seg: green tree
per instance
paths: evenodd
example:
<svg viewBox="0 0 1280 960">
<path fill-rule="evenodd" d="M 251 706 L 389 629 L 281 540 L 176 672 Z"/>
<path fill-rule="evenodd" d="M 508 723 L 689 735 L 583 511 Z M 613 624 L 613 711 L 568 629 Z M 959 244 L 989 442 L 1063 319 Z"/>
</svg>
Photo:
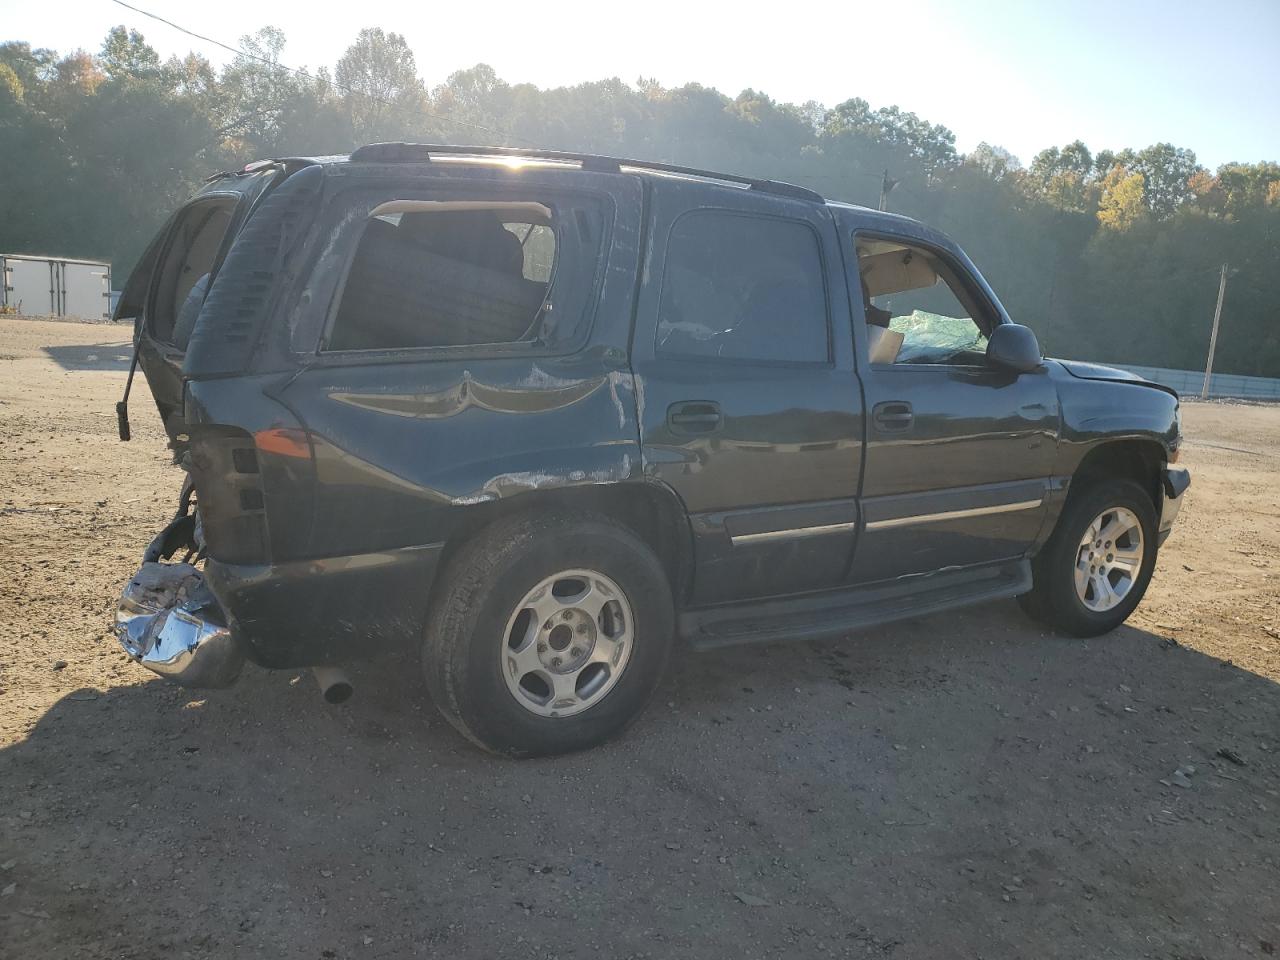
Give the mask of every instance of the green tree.
<svg viewBox="0 0 1280 960">
<path fill-rule="evenodd" d="M 9 64 L 0 62 L 0 108 L 5 104 L 20 104 L 24 98 L 24 87 L 20 78 Z"/>
<path fill-rule="evenodd" d="M 255 34 L 242 37 L 239 46 L 242 51 L 224 70 L 218 84 L 220 102 L 216 106 L 220 127 L 227 135 L 235 138 L 256 154 L 272 154 L 280 151 L 286 118 L 303 96 L 308 83 L 283 64 L 282 56 L 286 43 L 284 32 L 268 25 Z"/>
<path fill-rule="evenodd" d="M 1022 168 L 1017 158 L 1006 149 L 983 142 L 963 158 L 964 165 L 978 170 L 989 180 L 998 182 L 1022 172 Z"/>
<path fill-rule="evenodd" d="M 29 43 L 20 41 L 0 43 L 0 64 L 4 64 L 16 77 L 23 91 L 28 90 L 38 91 L 55 75 L 57 56 L 54 51 L 42 48 L 32 48 Z"/>
<path fill-rule="evenodd" d="M 1097 217 L 1102 228 L 1119 231 L 1128 230 L 1141 220 L 1146 211 L 1145 192 L 1145 179 L 1142 173 L 1117 165 L 1102 181 Z"/>
<path fill-rule="evenodd" d="M 1158 219 L 1167 219 L 1184 203 L 1194 197 L 1190 187 L 1190 179 L 1202 169 L 1197 162 L 1195 153 L 1188 149 L 1175 147 L 1168 143 L 1157 143 L 1121 160 L 1130 170 L 1142 174 L 1144 181 L 1144 195 L 1148 210 Z"/>
<path fill-rule="evenodd" d="M 1280 180 L 1280 164 L 1266 162 L 1254 164 L 1230 163 L 1218 168 L 1217 182 L 1222 192 L 1222 209 L 1225 214 L 1237 219 L 1266 201 L 1272 184 Z"/>
<path fill-rule="evenodd" d="M 149 80 L 158 78 L 162 69 L 159 55 L 138 31 L 118 26 L 111 29 L 103 45 L 99 60 L 100 66 L 111 80 Z"/>
<path fill-rule="evenodd" d="M 1070 212 L 1087 213 L 1096 207 L 1096 191 L 1092 190 L 1095 167 L 1095 161 L 1087 146 L 1079 139 L 1061 148 L 1051 147 L 1041 151 L 1033 160 L 1023 183 L 1035 196 L 1054 207 Z"/>
<path fill-rule="evenodd" d="M 425 90 L 417 74 L 415 57 L 401 34 L 384 32 L 380 27 L 361 30 L 354 44 L 349 47 L 337 64 L 334 82 L 346 105 L 353 131 L 358 140 L 375 140 L 414 111 L 421 111 L 425 105 Z"/>
</svg>

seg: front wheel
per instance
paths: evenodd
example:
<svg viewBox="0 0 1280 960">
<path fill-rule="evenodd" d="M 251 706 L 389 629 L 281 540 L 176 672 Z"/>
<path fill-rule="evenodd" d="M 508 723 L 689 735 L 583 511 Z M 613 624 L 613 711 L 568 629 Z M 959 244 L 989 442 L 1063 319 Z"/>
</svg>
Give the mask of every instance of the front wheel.
<svg viewBox="0 0 1280 960">
<path fill-rule="evenodd" d="M 1110 631 L 1125 621 L 1142 599 L 1153 573 L 1157 554 L 1156 519 L 1153 501 L 1138 484 L 1125 478 L 1094 481 L 1070 498 L 1048 543 L 1032 563 L 1034 583 L 1031 593 L 1021 599 L 1024 610 L 1058 630 L 1080 637 L 1094 636 Z"/>
<path fill-rule="evenodd" d="M 617 733 L 638 715 L 653 692 L 667 660 L 674 634 L 673 602 L 665 571 L 654 553 L 631 532 L 605 518 L 533 515 L 509 518 L 485 529 L 452 559 L 432 600 L 424 643 L 423 666 L 428 687 L 439 709 L 460 731 L 484 748 L 516 757 L 555 754 L 591 747 Z"/>
</svg>

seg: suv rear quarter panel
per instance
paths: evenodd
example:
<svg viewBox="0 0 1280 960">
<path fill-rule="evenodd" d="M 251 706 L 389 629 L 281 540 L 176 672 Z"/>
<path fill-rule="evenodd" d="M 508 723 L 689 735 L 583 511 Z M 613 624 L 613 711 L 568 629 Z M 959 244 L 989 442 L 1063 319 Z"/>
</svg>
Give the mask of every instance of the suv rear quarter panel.
<svg viewBox="0 0 1280 960">
<path fill-rule="evenodd" d="M 319 219 L 311 258 L 316 265 L 302 284 L 287 323 L 277 323 L 271 352 L 295 370 L 274 394 L 306 427 L 313 446 L 316 478 L 313 519 L 306 553 L 314 558 L 348 555 L 443 542 L 476 505 L 569 486 L 641 480 L 635 396 L 627 356 L 639 247 L 641 188 L 636 179 L 534 168 L 528 171 L 428 165 L 338 167 L 326 192 L 332 213 Z M 395 352 L 321 353 L 318 346 L 342 270 L 354 249 L 360 219 L 343 212 L 342 191 L 374 187 L 412 196 L 442 193 L 527 198 L 539 192 L 561 191 L 597 197 L 609 212 L 583 341 L 568 352 L 430 349 Z"/>
</svg>

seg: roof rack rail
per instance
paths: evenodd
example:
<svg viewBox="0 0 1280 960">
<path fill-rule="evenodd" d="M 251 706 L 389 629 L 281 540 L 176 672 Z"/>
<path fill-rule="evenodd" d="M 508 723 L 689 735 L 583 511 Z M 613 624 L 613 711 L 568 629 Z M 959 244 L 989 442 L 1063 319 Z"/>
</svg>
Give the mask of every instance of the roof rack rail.
<svg viewBox="0 0 1280 960">
<path fill-rule="evenodd" d="M 531 148 L 461 145 L 445 145 L 399 142 L 385 142 L 361 146 L 350 155 L 350 162 L 371 162 L 390 163 L 429 162 L 434 154 L 445 155 L 513 157 L 578 163 L 583 170 L 618 174 L 625 167 L 656 171 L 738 184 L 755 191 L 825 204 L 825 197 L 812 190 L 789 182 L 755 178 L 666 163 L 598 155 Z"/>
</svg>

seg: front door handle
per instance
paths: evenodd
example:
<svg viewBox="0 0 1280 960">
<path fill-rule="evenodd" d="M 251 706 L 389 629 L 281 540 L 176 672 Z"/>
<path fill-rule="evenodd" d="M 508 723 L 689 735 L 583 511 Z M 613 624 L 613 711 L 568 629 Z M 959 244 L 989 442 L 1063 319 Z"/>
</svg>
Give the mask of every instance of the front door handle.
<svg viewBox="0 0 1280 960">
<path fill-rule="evenodd" d="M 722 424 L 723 418 L 718 404 L 708 401 L 683 401 L 671 405 L 668 409 L 667 422 L 674 433 L 688 435 L 707 434 L 718 430 Z"/>
<path fill-rule="evenodd" d="M 913 421 L 913 416 L 911 404 L 903 401 L 887 401 L 876 404 L 873 408 L 873 421 L 877 429 L 882 432 L 901 432 L 910 429 Z"/>
</svg>

